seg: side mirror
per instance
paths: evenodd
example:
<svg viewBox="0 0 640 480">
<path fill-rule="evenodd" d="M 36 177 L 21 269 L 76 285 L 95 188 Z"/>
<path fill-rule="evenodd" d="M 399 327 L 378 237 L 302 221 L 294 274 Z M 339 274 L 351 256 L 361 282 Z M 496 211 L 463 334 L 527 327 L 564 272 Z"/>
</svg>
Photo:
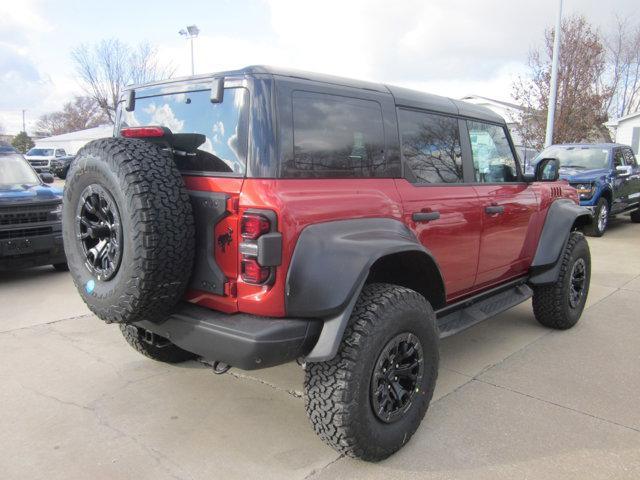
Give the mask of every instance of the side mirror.
<svg viewBox="0 0 640 480">
<path fill-rule="evenodd" d="M 535 181 L 546 182 L 556 182 L 559 178 L 560 163 L 558 159 L 554 158 L 544 158 L 537 163 L 535 167 Z"/>
<path fill-rule="evenodd" d="M 617 166 L 616 169 L 617 176 L 622 177 L 626 177 L 631 175 L 632 171 L 632 167 L 630 166 Z"/>
<path fill-rule="evenodd" d="M 50 173 L 41 173 L 40 176 L 43 182 L 49 184 L 53 183 L 54 181 L 54 176 Z"/>
</svg>

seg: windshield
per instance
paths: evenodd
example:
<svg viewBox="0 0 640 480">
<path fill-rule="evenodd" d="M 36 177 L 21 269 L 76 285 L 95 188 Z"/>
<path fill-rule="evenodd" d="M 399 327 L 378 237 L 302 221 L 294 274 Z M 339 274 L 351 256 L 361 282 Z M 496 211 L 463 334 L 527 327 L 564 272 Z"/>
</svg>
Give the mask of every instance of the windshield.
<svg viewBox="0 0 640 480">
<path fill-rule="evenodd" d="M 19 155 L 4 155 L 0 156 L 0 187 L 27 185 L 37 185 L 41 183 L 37 175 L 24 159 Z"/>
<path fill-rule="evenodd" d="M 33 156 L 53 156 L 53 149 L 33 148 L 28 151 L 26 155 Z"/>
<path fill-rule="evenodd" d="M 565 168 L 590 169 L 603 169 L 609 167 L 609 149 L 599 147 L 573 146 L 553 146 L 543 150 L 533 163 L 544 158 L 556 158 L 560 161 L 560 166 Z"/>
<path fill-rule="evenodd" d="M 210 90 L 195 91 L 146 97 L 136 98 L 135 111 L 129 112 L 122 108 L 119 128 L 138 126 L 162 126 L 170 129 L 175 140 L 174 146 L 176 150 L 185 150 L 185 154 L 174 156 L 178 167 L 182 172 L 205 173 L 220 173 L 240 176 L 245 174 L 249 117 L 249 91 L 244 88 L 226 88 L 222 103 L 212 103 Z"/>
</svg>

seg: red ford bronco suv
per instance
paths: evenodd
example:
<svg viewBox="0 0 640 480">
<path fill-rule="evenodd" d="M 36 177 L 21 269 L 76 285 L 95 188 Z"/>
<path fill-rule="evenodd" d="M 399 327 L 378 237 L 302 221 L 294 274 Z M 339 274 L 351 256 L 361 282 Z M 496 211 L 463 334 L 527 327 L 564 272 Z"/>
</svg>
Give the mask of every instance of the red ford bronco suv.
<svg viewBox="0 0 640 480">
<path fill-rule="evenodd" d="M 401 448 L 417 429 L 430 403 L 438 372 L 439 340 L 533 297 L 533 315 L 547 328 L 566 329 L 576 324 L 584 308 L 590 282 L 590 253 L 580 228 L 591 221 L 590 213 L 578 204 L 577 191 L 558 179 L 558 160 L 550 158 L 538 162 L 535 175 L 523 175 L 504 119 L 486 109 L 455 100 L 386 85 L 266 67 L 250 68 L 129 88 L 119 105 L 115 137 L 93 141 L 78 153 L 65 187 L 63 216 L 65 249 L 75 285 L 91 310 L 106 323 L 118 323 L 126 341 L 141 353 L 159 361 L 177 362 L 197 357 L 243 369 L 257 369 L 302 359 L 305 370 L 305 406 L 316 434 L 340 452 L 367 460 L 381 460 Z"/>
</svg>

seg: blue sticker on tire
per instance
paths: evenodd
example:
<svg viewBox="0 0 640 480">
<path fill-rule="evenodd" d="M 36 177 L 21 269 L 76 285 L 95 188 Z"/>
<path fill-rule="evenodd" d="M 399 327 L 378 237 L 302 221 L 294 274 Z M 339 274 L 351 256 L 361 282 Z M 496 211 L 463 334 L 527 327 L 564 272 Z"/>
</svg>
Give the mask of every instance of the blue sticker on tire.
<svg viewBox="0 0 640 480">
<path fill-rule="evenodd" d="M 85 289 L 88 294 L 91 294 L 94 290 L 95 286 L 95 282 L 92 278 L 91 280 L 87 281 L 85 285 Z"/>
</svg>

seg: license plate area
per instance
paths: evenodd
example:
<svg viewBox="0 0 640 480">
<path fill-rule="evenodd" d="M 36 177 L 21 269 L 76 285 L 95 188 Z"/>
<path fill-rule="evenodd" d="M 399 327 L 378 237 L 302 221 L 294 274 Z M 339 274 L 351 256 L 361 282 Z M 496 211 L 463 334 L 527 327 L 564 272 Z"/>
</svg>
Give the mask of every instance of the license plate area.
<svg viewBox="0 0 640 480">
<path fill-rule="evenodd" d="M 29 254 L 35 252 L 35 247 L 32 240 L 28 238 L 22 238 L 20 239 L 14 239 L 0 240 L 0 253 L 4 256 L 8 256 Z"/>
</svg>

